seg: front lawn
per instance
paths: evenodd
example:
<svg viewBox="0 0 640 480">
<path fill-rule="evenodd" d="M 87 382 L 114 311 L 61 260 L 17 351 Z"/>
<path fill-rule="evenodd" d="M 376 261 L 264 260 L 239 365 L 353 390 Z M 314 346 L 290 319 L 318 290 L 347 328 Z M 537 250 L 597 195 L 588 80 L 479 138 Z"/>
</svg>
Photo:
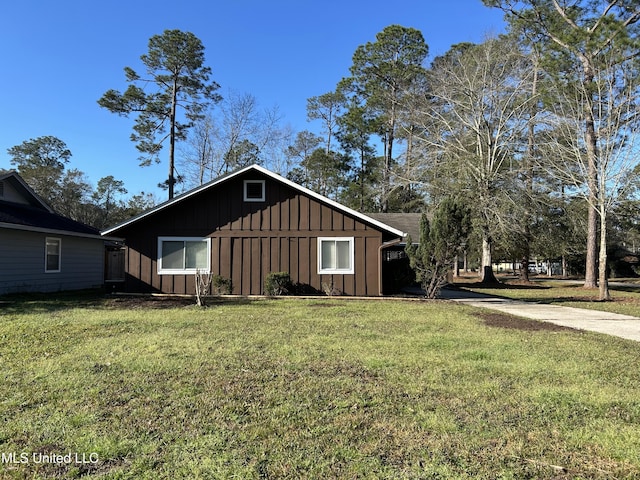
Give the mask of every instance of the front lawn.
<svg viewBox="0 0 640 480">
<path fill-rule="evenodd" d="M 336 298 L 265 300 L 221 303 L 202 310 L 173 300 L 139 301 L 100 299 L 50 301 L 40 297 L 27 297 L 0 304 L 0 360 L 2 367 L 0 406 L 0 478 L 115 478 L 120 479 L 235 478 L 399 478 L 640 478 L 640 345 L 634 342 L 571 330 L 532 328 L 532 323 L 446 302 L 352 301 Z"/>
</svg>

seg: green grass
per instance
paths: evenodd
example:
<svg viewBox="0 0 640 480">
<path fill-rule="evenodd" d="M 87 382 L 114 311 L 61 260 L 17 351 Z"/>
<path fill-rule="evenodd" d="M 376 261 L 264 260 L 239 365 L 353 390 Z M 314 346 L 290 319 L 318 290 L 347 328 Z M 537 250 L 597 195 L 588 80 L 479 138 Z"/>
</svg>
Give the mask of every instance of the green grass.
<svg viewBox="0 0 640 480">
<path fill-rule="evenodd" d="M 628 283 L 610 286 L 611 301 L 604 302 L 598 301 L 598 289 L 586 289 L 574 283 L 569 284 L 565 281 L 550 280 L 536 281 L 530 285 L 522 285 L 510 282 L 506 280 L 499 288 L 486 288 L 469 283 L 463 283 L 464 287 L 477 292 L 520 300 L 545 303 L 617 313 L 640 317 L 640 287 L 636 284 Z"/>
<path fill-rule="evenodd" d="M 49 301 L 44 297 L 17 298 L 0 306 L 0 416 L 0 452 L 96 454 L 97 462 L 85 464 L 0 464 L 0 478 L 110 478 L 115 479 L 258 478 L 444 478 L 640 478 L 640 406 L 639 345 L 634 342 L 576 331 L 536 332 L 489 327 L 469 308 L 445 302 L 357 301 L 335 299 L 228 302 L 201 309 L 155 302 L 143 303 L 68 296 Z"/>
</svg>

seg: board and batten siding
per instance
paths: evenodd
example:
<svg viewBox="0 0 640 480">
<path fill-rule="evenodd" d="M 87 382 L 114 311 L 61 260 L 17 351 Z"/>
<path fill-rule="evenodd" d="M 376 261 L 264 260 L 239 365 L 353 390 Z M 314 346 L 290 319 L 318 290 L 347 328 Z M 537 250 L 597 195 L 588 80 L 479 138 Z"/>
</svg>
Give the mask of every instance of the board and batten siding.
<svg viewBox="0 0 640 480">
<path fill-rule="evenodd" d="M 271 272 L 287 271 L 294 282 L 302 285 L 310 291 L 322 292 L 323 284 L 330 285 L 348 295 L 379 295 L 379 249 L 382 243 L 393 239 L 379 230 L 322 202 L 273 179 L 255 172 L 248 172 L 152 214 L 122 228 L 115 234 L 126 239 L 126 280 L 125 287 L 128 291 L 191 294 L 195 292 L 194 275 L 159 275 L 157 263 L 158 251 L 158 237 L 211 237 L 211 272 L 232 280 L 234 294 L 251 295 L 264 294 L 264 279 Z M 317 237 L 354 237 L 354 274 L 319 275 L 317 268 Z M 265 202 L 243 202 L 243 180 L 265 180 Z"/>
<path fill-rule="evenodd" d="M 47 292 L 95 288 L 103 285 L 104 277 L 104 240 L 87 238 L 10 229 L 0 229 L 0 294 L 23 292 Z M 45 273 L 45 243 L 47 237 L 61 239 L 61 272 Z"/>
</svg>

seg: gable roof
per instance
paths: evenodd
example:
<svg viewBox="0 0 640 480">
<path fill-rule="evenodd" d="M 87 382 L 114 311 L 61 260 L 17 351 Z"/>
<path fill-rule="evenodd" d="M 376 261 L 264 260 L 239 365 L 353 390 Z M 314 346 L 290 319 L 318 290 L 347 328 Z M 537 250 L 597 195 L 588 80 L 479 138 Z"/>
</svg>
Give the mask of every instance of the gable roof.
<svg viewBox="0 0 640 480">
<path fill-rule="evenodd" d="M 25 202 L 30 205 L 37 208 L 43 209 L 53 214 L 53 209 L 49 206 L 46 203 L 24 180 L 16 171 L 9 171 L 7 172 L 0 172 L 0 182 L 8 183 L 14 188 Z"/>
<path fill-rule="evenodd" d="M 319 194 L 258 165 L 251 165 L 229 173 L 219 177 L 172 199 L 158 205 L 143 213 L 128 220 L 103 231 L 102 235 L 109 235 L 124 227 L 141 220 L 162 210 L 179 203 L 199 193 L 214 187 L 233 178 L 250 171 L 256 171 L 276 181 L 288 186 L 341 212 L 350 215 L 376 227 L 397 236 L 402 237 L 406 235 L 404 231 L 400 230 L 364 214 L 358 212 L 337 202 Z"/>
<path fill-rule="evenodd" d="M 0 227 L 24 230 L 38 231 L 51 233 L 70 234 L 77 236 L 100 236 L 100 231 L 94 228 L 60 215 L 27 205 L 3 201 L 0 201 Z"/>
<path fill-rule="evenodd" d="M 99 237 L 101 233 L 97 229 L 55 213 L 44 201 L 40 196 L 36 194 L 16 172 L 0 173 L 0 182 L 8 182 L 17 190 L 24 203 L 5 200 L 0 200 L 0 228 L 23 230 L 86 237 Z"/>
<path fill-rule="evenodd" d="M 413 242 L 418 242 L 420 238 L 420 224 L 422 213 L 368 213 L 369 216 L 381 222 L 403 231 L 408 235 L 410 235 Z"/>
</svg>

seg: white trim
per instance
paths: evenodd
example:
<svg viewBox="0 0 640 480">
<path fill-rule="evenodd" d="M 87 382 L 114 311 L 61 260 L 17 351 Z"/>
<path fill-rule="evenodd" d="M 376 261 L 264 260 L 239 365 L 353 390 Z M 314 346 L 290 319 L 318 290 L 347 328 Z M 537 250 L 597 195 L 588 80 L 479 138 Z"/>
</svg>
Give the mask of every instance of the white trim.
<svg viewBox="0 0 640 480">
<path fill-rule="evenodd" d="M 195 237 L 162 236 L 158 237 L 157 256 L 157 273 L 160 275 L 176 275 L 195 274 L 197 270 L 198 270 L 207 275 L 210 271 L 211 255 L 211 238 Z M 201 242 L 206 242 L 207 248 L 207 261 L 206 268 L 192 268 L 172 269 L 168 268 L 166 269 L 162 267 L 162 244 L 164 241 Z M 183 265 L 184 263 L 184 256 L 183 258 Z"/>
<path fill-rule="evenodd" d="M 355 274 L 355 264 L 354 237 L 317 237 L 317 273 L 321 275 L 326 274 Z M 322 243 L 327 241 L 334 242 L 349 242 L 349 249 L 350 267 L 347 269 L 332 268 L 324 269 L 322 267 Z"/>
<path fill-rule="evenodd" d="M 44 272 L 47 273 L 60 273 L 62 264 L 62 239 L 57 237 L 45 237 Z M 58 268 L 50 270 L 48 268 L 48 247 L 50 242 L 57 242 L 58 250 Z"/>
<path fill-rule="evenodd" d="M 249 179 L 243 181 L 243 201 L 248 202 L 265 202 L 265 180 L 253 180 Z M 261 197 L 249 197 L 247 189 L 248 184 L 261 184 Z"/>
<path fill-rule="evenodd" d="M 344 213 L 348 214 L 382 229 L 399 237 L 405 237 L 406 233 L 392 227 L 354 210 L 328 198 L 314 192 L 258 165 L 251 165 L 234 172 L 221 177 L 161 204 L 141 214 L 102 232 L 102 235 L 107 235 L 135 222 L 155 213 L 169 206 L 182 201 L 205 190 L 239 175 L 243 174 L 249 171 L 256 171 L 326 204 Z"/>
<path fill-rule="evenodd" d="M 67 230 L 54 229 L 30 226 L 31 225 L 24 225 L 2 222 L 0 222 L 0 228 L 4 228 L 8 229 L 26 231 L 56 235 L 70 236 L 84 238 L 88 238 L 106 241 L 110 240 L 113 241 L 121 241 L 125 239 L 116 237 L 108 237 L 97 234 L 88 234 L 75 232 Z"/>
</svg>

